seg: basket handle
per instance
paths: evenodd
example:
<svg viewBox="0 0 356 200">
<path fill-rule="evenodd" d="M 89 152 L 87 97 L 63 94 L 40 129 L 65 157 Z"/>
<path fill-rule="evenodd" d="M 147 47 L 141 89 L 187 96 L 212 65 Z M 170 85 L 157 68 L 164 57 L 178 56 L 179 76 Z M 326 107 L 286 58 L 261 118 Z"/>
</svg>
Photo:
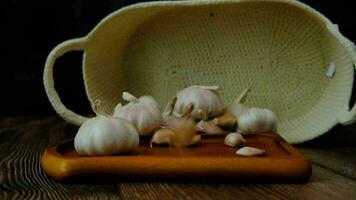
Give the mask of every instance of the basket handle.
<svg viewBox="0 0 356 200">
<path fill-rule="evenodd" d="M 88 118 L 80 115 L 68 109 L 62 102 L 55 88 L 54 78 L 53 73 L 53 67 L 56 60 L 58 58 L 70 51 L 80 51 L 85 49 L 86 38 L 85 37 L 79 38 L 68 40 L 56 46 L 50 53 L 46 61 L 44 70 L 43 79 L 45 90 L 50 102 L 54 109 L 62 118 L 71 123 L 78 125 L 80 125 L 85 122 Z"/>
<path fill-rule="evenodd" d="M 343 113 L 342 114 L 339 119 L 339 122 L 344 125 L 349 125 L 354 123 L 355 121 L 356 123 L 356 102 L 351 109 L 352 110 L 348 110 L 348 105 L 345 112 Z M 346 49 L 349 54 L 350 56 L 351 54 L 352 63 L 356 71 L 356 48 L 355 44 L 346 38 L 344 39 L 350 44 L 348 48 Z"/>
</svg>

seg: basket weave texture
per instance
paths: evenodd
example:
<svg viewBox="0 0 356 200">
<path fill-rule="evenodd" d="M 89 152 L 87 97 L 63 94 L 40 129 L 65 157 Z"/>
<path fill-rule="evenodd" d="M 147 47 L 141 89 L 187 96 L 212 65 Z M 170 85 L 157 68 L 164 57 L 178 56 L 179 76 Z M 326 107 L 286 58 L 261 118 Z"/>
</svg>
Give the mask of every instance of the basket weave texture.
<svg viewBox="0 0 356 200">
<path fill-rule="evenodd" d="M 79 125 L 88 119 L 67 109 L 63 104 L 54 88 L 53 66 L 57 58 L 69 51 L 84 50 L 82 69 L 88 100 L 93 103 L 97 99 L 102 99 L 106 111 L 111 112 L 117 103 L 122 102 L 121 95 L 122 91 L 128 91 L 138 96 L 147 94 L 155 97 L 162 108 L 177 91 L 189 85 L 218 85 L 226 106 L 230 103 L 246 88 L 251 88 L 252 91 L 247 104 L 251 106 L 271 108 L 279 118 L 278 131 L 288 142 L 299 143 L 312 139 L 326 132 L 338 123 L 349 124 L 355 121 L 356 108 L 348 106 L 352 90 L 354 67 L 356 60 L 356 53 L 354 44 L 340 34 L 338 28 L 319 12 L 300 2 L 287 0 L 265 0 L 213 1 L 200 1 L 157 2 L 141 3 L 118 10 L 104 19 L 85 37 L 66 41 L 54 48 L 48 57 L 44 73 L 44 82 L 46 91 L 51 103 L 59 115 L 69 122 Z M 333 77 L 326 76 L 326 72 L 332 62 L 337 66 Z"/>
</svg>

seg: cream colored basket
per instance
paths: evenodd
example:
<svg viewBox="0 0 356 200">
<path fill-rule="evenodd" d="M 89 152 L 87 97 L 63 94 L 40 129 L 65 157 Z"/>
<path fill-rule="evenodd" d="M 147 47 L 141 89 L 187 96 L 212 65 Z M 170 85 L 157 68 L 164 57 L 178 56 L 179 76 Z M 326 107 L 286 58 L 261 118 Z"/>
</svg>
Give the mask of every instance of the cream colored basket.
<svg viewBox="0 0 356 200">
<path fill-rule="evenodd" d="M 279 117 L 278 132 L 289 142 L 298 143 L 312 139 L 326 132 L 338 123 L 349 124 L 355 121 L 356 106 L 350 110 L 348 105 L 351 96 L 356 55 L 353 43 L 340 34 L 336 25 L 315 10 L 297 1 L 277 0 L 262 0 L 210 1 L 201 1 L 154 2 L 137 4 L 119 10 L 106 17 L 85 37 L 66 41 L 54 48 L 47 58 L 44 74 L 44 84 L 49 99 L 57 113 L 67 121 L 79 125 L 83 123 L 87 118 L 68 110 L 61 101 L 54 87 L 53 68 L 56 59 L 69 51 L 84 51 L 82 68 L 88 98 L 91 103 L 97 99 L 101 98 L 107 111 L 111 111 L 117 103 L 122 101 L 121 94 L 124 90 L 139 96 L 145 94 L 154 95 L 162 108 L 177 91 L 189 85 L 218 85 L 227 106 L 247 87 L 253 89 L 247 104 L 255 106 L 271 108 Z M 331 63 L 335 63 L 336 69 L 332 77 L 325 75 Z"/>
</svg>

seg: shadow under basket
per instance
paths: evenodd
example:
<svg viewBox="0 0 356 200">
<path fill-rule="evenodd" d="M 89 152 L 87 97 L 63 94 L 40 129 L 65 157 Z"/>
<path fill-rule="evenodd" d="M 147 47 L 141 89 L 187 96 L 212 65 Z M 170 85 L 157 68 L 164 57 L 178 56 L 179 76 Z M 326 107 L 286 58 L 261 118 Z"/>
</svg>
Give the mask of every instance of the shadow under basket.
<svg viewBox="0 0 356 200">
<path fill-rule="evenodd" d="M 355 121 L 356 107 L 348 107 L 352 91 L 354 68 L 356 57 L 353 43 L 341 35 L 336 25 L 314 9 L 298 1 L 274 0 L 260 0 L 216 1 L 195 1 L 150 2 L 132 5 L 114 12 L 102 20 L 87 36 L 66 41 L 54 48 L 48 57 L 44 73 L 44 84 L 49 100 L 58 114 L 67 121 L 79 125 L 83 123 L 87 118 L 70 111 L 61 101 L 56 91 L 53 76 L 53 67 L 56 59 L 69 51 L 84 51 L 82 66 L 86 92 L 91 104 L 98 98 L 102 101 L 106 111 L 110 114 L 119 102 L 123 102 L 121 95 L 123 91 L 128 91 L 136 96 L 151 95 L 155 97 L 161 108 L 180 90 L 189 85 L 218 85 L 225 104 L 229 105 L 245 88 L 251 88 L 251 94 L 248 102 L 249 106 L 269 108 L 275 112 L 279 119 L 277 131 L 290 143 L 300 143 L 314 138 L 326 132 L 337 124 L 349 124 Z M 335 65 L 335 70 L 326 76 L 329 67 Z"/>
<path fill-rule="evenodd" d="M 59 145 L 50 148 L 45 151 L 42 157 L 42 166 L 46 173 L 54 179 L 63 181 L 73 179 L 77 177 L 103 176 L 107 175 L 127 178 L 132 179 L 139 178 L 141 181 L 143 178 L 152 179 L 176 180 L 183 179 L 197 180 L 202 179 L 218 179 L 226 181 L 251 181 L 266 182 L 270 181 L 279 182 L 302 182 L 307 180 L 311 174 L 311 163 L 301 155 L 296 149 L 291 146 L 277 134 L 245 135 L 246 141 L 245 146 L 253 147 L 262 149 L 266 151 L 265 157 L 244 157 L 238 156 L 234 153 L 240 148 L 235 148 L 224 146 L 224 135 L 203 135 L 201 144 L 195 147 L 181 148 L 163 146 L 150 148 L 149 144 L 149 140 L 142 140 L 140 145 L 137 151 L 129 155 L 125 155 L 93 157 L 82 157 L 77 154 L 73 146 L 73 141 L 69 141 Z"/>
</svg>

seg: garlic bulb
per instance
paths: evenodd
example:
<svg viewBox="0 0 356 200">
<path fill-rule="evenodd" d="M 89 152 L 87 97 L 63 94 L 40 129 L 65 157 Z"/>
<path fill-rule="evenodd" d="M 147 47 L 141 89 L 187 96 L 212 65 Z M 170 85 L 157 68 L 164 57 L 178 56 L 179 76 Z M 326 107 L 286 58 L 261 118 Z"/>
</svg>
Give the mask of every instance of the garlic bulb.
<svg viewBox="0 0 356 200">
<path fill-rule="evenodd" d="M 129 103 L 123 106 L 119 103 L 115 108 L 113 117 L 120 117 L 128 120 L 133 123 L 138 131 L 139 135 L 148 135 L 152 133 L 159 128 L 161 120 L 161 115 L 156 102 L 151 96 L 143 96 L 138 99 L 129 93 L 127 92 L 123 92 L 122 96 L 124 100 L 129 101 Z"/>
<path fill-rule="evenodd" d="M 229 133 L 225 138 L 224 144 L 227 146 L 234 147 L 240 146 L 241 145 L 246 142 L 246 141 L 241 134 L 234 132 L 236 133 Z"/>
<path fill-rule="evenodd" d="M 222 114 L 224 107 L 223 102 L 218 92 L 218 86 L 191 86 L 184 89 L 177 94 L 177 98 L 174 107 L 173 114 L 178 117 L 181 117 L 183 113 L 187 108 L 189 104 L 194 104 L 194 109 L 190 116 L 196 119 L 201 119 L 201 111 L 209 118 L 211 118 Z"/>
<path fill-rule="evenodd" d="M 77 133 L 74 140 L 74 147 L 78 154 L 82 155 L 91 156 L 95 156 L 112 155 L 122 153 L 128 153 L 134 151 L 138 147 L 139 143 L 139 136 L 135 128 L 132 123 L 125 119 L 108 116 L 97 114 L 97 116 L 88 120 L 82 124 Z M 98 101 L 95 103 L 98 104 Z"/>
<path fill-rule="evenodd" d="M 272 111 L 268 109 L 254 108 L 250 108 L 247 112 L 243 113 L 238 119 L 238 131 L 244 134 L 262 133 L 265 132 L 275 132 L 276 130 L 276 125 L 277 119 L 275 115 Z"/>
<path fill-rule="evenodd" d="M 265 150 L 257 149 L 259 148 L 248 147 L 244 147 L 242 148 L 237 151 L 236 152 L 237 155 L 242 156 L 264 156 L 266 155 L 266 151 Z"/>
</svg>

